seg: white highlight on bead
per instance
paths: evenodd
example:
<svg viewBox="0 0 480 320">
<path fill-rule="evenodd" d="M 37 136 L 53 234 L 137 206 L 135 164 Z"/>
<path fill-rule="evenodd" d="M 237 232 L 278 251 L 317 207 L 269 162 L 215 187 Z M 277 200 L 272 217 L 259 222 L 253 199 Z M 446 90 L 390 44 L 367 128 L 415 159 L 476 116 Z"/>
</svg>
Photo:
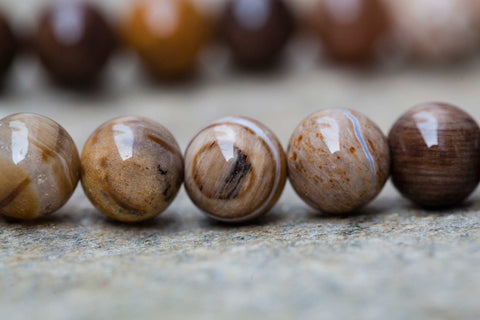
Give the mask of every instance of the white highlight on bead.
<svg viewBox="0 0 480 320">
<path fill-rule="evenodd" d="M 263 129 L 256 124 L 252 121 L 246 118 L 240 117 L 227 117 L 214 122 L 214 124 L 226 124 L 231 123 L 240 125 L 252 130 L 258 136 L 264 140 L 271 150 L 273 154 L 275 161 L 276 168 L 274 185 L 266 201 L 256 210 L 250 214 L 246 216 L 240 218 L 232 219 L 227 219 L 221 218 L 217 216 L 213 216 L 208 213 L 207 214 L 218 220 L 232 222 L 236 222 L 245 221 L 257 216 L 261 212 L 265 209 L 266 206 L 270 204 L 270 203 L 277 191 L 279 186 L 281 175 L 281 162 L 279 153 L 275 146 L 274 142 L 270 139 Z"/>
<path fill-rule="evenodd" d="M 123 161 L 127 160 L 132 158 L 133 154 L 134 134 L 130 127 L 122 123 L 118 123 L 112 126 L 113 135 L 116 147 L 119 154 Z"/>
<path fill-rule="evenodd" d="M 10 122 L 9 126 L 11 129 L 11 145 L 12 161 L 16 164 L 24 160 L 28 152 L 29 148 L 29 142 L 28 137 L 29 133 L 25 123 L 21 121 L 16 120 Z"/>
<path fill-rule="evenodd" d="M 342 112 L 349 118 L 353 125 L 355 134 L 362 147 L 362 149 L 365 155 L 369 162 L 371 168 L 372 174 L 372 180 L 374 189 L 376 189 L 377 181 L 375 164 L 373 158 L 363 137 L 358 119 L 349 111 L 351 110 L 341 109 Z"/>
</svg>

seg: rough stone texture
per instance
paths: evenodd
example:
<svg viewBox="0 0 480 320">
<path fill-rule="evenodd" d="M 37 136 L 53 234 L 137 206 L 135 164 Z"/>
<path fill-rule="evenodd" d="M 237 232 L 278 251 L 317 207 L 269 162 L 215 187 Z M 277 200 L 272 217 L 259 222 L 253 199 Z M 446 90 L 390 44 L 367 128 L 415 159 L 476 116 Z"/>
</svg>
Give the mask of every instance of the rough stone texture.
<svg viewBox="0 0 480 320">
<path fill-rule="evenodd" d="M 338 319 L 479 318 L 478 298 L 480 294 L 480 195 L 478 190 L 465 206 L 444 212 L 420 210 L 401 198 L 389 183 L 379 197 L 359 214 L 345 217 L 323 216 L 314 212 L 301 202 L 289 185 L 272 213 L 249 225 L 229 226 L 213 222 L 199 213 L 182 191 L 169 209 L 150 224 L 134 226 L 112 222 L 92 208 L 80 189 L 61 211 L 45 220 L 21 224 L 0 220 L 0 319 L 58 319 L 127 318 L 268 319 L 317 318 Z M 83 95 L 57 89 L 50 84 L 34 61 L 22 59 L 15 66 L 11 81 L 0 99 L 0 117 L 19 111 L 40 112 L 55 119 L 69 131 L 80 148 L 93 130 L 109 118 L 129 114 L 149 117 L 164 124 L 175 135 L 183 150 L 196 131 L 213 120 L 232 114 L 241 114 L 255 118 L 269 126 L 279 137 L 285 148 L 291 132 L 305 116 L 323 107 L 349 107 L 365 113 L 386 132 L 398 117 L 411 106 L 424 101 L 441 100 L 457 104 L 479 120 L 480 60 L 447 69 L 434 69 L 385 67 L 367 72 L 324 65 L 309 50 L 291 50 L 295 54 L 278 73 L 250 75 L 237 74 L 225 65 L 225 59 L 206 56 L 198 80 L 175 86 L 148 83 L 130 57 L 119 57 L 110 67 L 108 80 L 103 91 Z M 24 9 L 31 1 L 15 2 Z"/>
</svg>

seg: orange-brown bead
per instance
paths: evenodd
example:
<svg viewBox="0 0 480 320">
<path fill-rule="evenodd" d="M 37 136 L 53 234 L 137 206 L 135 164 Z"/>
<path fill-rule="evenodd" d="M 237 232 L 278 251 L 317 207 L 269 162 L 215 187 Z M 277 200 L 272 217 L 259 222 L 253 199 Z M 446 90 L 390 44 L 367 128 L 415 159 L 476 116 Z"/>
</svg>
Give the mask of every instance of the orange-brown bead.
<svg viewBox="0 0 480 320">
<path fill-rule="evenodd" d="M 122 32 L 126 42 L 139 56 L 144 64 L 151 73 L 160 78 L 175 78 L 185 76 L 194 71 L 200 51 L 204 48 L 209 38 L 210 24 L 206 16 L 189 0 L 141 0 L 136 2 L 124 22 Z"/>
</svg>

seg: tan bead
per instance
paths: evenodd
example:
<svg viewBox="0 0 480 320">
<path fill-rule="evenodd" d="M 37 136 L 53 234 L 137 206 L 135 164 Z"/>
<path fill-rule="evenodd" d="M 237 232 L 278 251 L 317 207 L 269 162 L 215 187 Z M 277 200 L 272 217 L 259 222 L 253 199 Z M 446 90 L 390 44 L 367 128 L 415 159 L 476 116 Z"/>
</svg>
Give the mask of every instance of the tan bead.
<svg viewBox="0 0 480 320">
<path fill-rule="evenodd" d="M 82 186 L 88 198 L 98 209 L 111 218 L 126 222 L 135 222 L 144 220 L 154 217 L 166 209 L 176 196 L 183 180 L 183 160 L 180 149 L 173 135 L 166 128 L 155 122 L 141 117 L 120 117 L 107 122 L 102 125 L 90 136 L 85 145 L 81 156 L 82 170 Z"/>
<path fill-rule="evenodd" d="M 78 152 L 72 139 L 65 129 L 51 119 L 36 114 L 20 113 L 0 119 L 0 214 L 20 219 L 31 219 L 51 213 L 63 206 L 70 197 L 75 189 L 80 175 L 80 164 Z"/>
<path fill-rule="evenodd" d="M 300 197 L 311 206 L 326 213 L 347 213 L 357 209 L 374 199 L 382 189 L 389 176 L 390 159 L 388 144 L 386 138 L 379 128 L 367 117 L 358 112 L 346 109 L 328 109 L 313 114 L 300 123 L 292 135 L 287 152 L 287 157 L 289 176 L 292 185 Z"/>
<path fill-rule="evenodd" d="M 259 122 L 245 117 L 229 117 L 217 121 L 201 130 L 191 141 L 186 151 L 185 160 L 185 186 L 188 194 L 194 203 L 209 216 L 215 219 L 228 222 L 239 222 L 253 219 L 269 211 L 279 198 L 284 187 L 286 179 L 286 162 L 284 152 L 276 136 L 265 126 Z"/>
</svg>

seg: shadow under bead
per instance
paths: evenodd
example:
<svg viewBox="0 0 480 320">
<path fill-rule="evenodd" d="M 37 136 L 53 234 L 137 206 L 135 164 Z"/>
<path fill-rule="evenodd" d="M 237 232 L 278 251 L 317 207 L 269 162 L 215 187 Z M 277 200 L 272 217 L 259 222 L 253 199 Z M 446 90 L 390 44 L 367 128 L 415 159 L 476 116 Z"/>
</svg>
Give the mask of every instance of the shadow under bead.
<svg viewBox="0 0 480 320">
<path fill-rule="evenodd" d="M 389 134 L 389 142 L 392 158 L 392 181 L 401 194 L 415 203 L 424 207 L 448 207 L 460 203 L 472 193 L 480 181 L 480 128 L 474 119 L 464 111 L 451 105 L 442 103 L 427 103 L 412 108 L 399 119 L 393 126 Z"/>
<path fill-rule="evenodd" d="M 0 84 L 4 80 L 14 60 L 16 54 L 18 50 L 18 41 L 10 25 L 5 16 L 0 15 Z"/>
<path fill-rule="evenodd" d="M 95 206 L 106 215 L 117 220 L 127 222 L 138 222 L 154 217 L 166 209 L 175 198 L 183 181 L 183 158 L 179 147 L 173 135 L 165 128 L 159 124 L 148 119 L 137 117 L 123 117 L 109 121 L 102 125 L 90 136 L 85 145 L 81 157 L 82 171 L 81 182 L 86 195 Z"/>
<path fill-rule="evenodd" d="M 293 33 L 295 28 L 294 16 L 292 11 L 283 0 L 231 0 L 227 5 L 220 22 L 221 34 L 231 53 L 236 64 L 241 67 L 248 68 L 261 68 L 270 67 L 278 61 Z"/>
<path fill-rule="evenodd" d="M 198 208 L 214 219 L 226 222 L 242 222 L 254 219 L 269 211 L 278 200 L 283 190 L 286 179 L 286 162 L 284 152 L 276 136 L 260 122 L 244 117 L 228 117 L 217 121 L 201 130 L 191 141 L 185 153 L 185 185 L 187 193 Z"/>
<path fill-rule="evenodd" d="M 62 85 L 71 86 L 92 86 L 97 82 L 116 46 L 116 37 L 105 17 L 94 5 L 78 0 L 54 3 L 44 11 L 40 17 L 33 43 L 34 49 L 43 65 L 53 80 Z"/>
<path fill-rule="evenodd" d="M 325 52 L 332 58 L 339 61 L 351 63 L 358 63 L 371 61 L 375 56 L 379 47 L 380 43 L 386 35 L 390 33 L 391 25 L 391 21 L 388 10 L 382 0 L 318 0 L 317 5 L 308 18 L 312 27 L 314 32 L 318 35 L 322 42 Z"/>
<path fill-rule="evenodd" d="M 135 2 L 123 22 L 122 29 L 123 38 L 128 46 L 137 53 L 148 72 L 158 79 L 179 79 L 191 75 L 195 70 L 201 50 L 207 45 L 211 31 L 211 24 L 203 12 L 190 0 L 140 0 Z"/>
<path fill-rule="evenodd" d="M 77 185 L 80 175 L 80 162 L 78 152 L 72 139 L 66 131 L 54 121 L 36 114 L 20 113 L 0 119 L 0 214 L 19 219 L 31 219 L 51 213 L 62 207 L 71 196 Z"/>
<path fill-rule="evenodd" d="M 326 213 L 348 213 L 356 210 L 374 199 L 381 191 L 390 174 L 390 156 L 386 137 L 373 121 L 357 111 L 345 109 L 326 109 L 313 114 L 302 121 L 292 134 L 287 153 L 287 158 L 290 182 L 297 193 L 307 204 Z"/>
</svg>

